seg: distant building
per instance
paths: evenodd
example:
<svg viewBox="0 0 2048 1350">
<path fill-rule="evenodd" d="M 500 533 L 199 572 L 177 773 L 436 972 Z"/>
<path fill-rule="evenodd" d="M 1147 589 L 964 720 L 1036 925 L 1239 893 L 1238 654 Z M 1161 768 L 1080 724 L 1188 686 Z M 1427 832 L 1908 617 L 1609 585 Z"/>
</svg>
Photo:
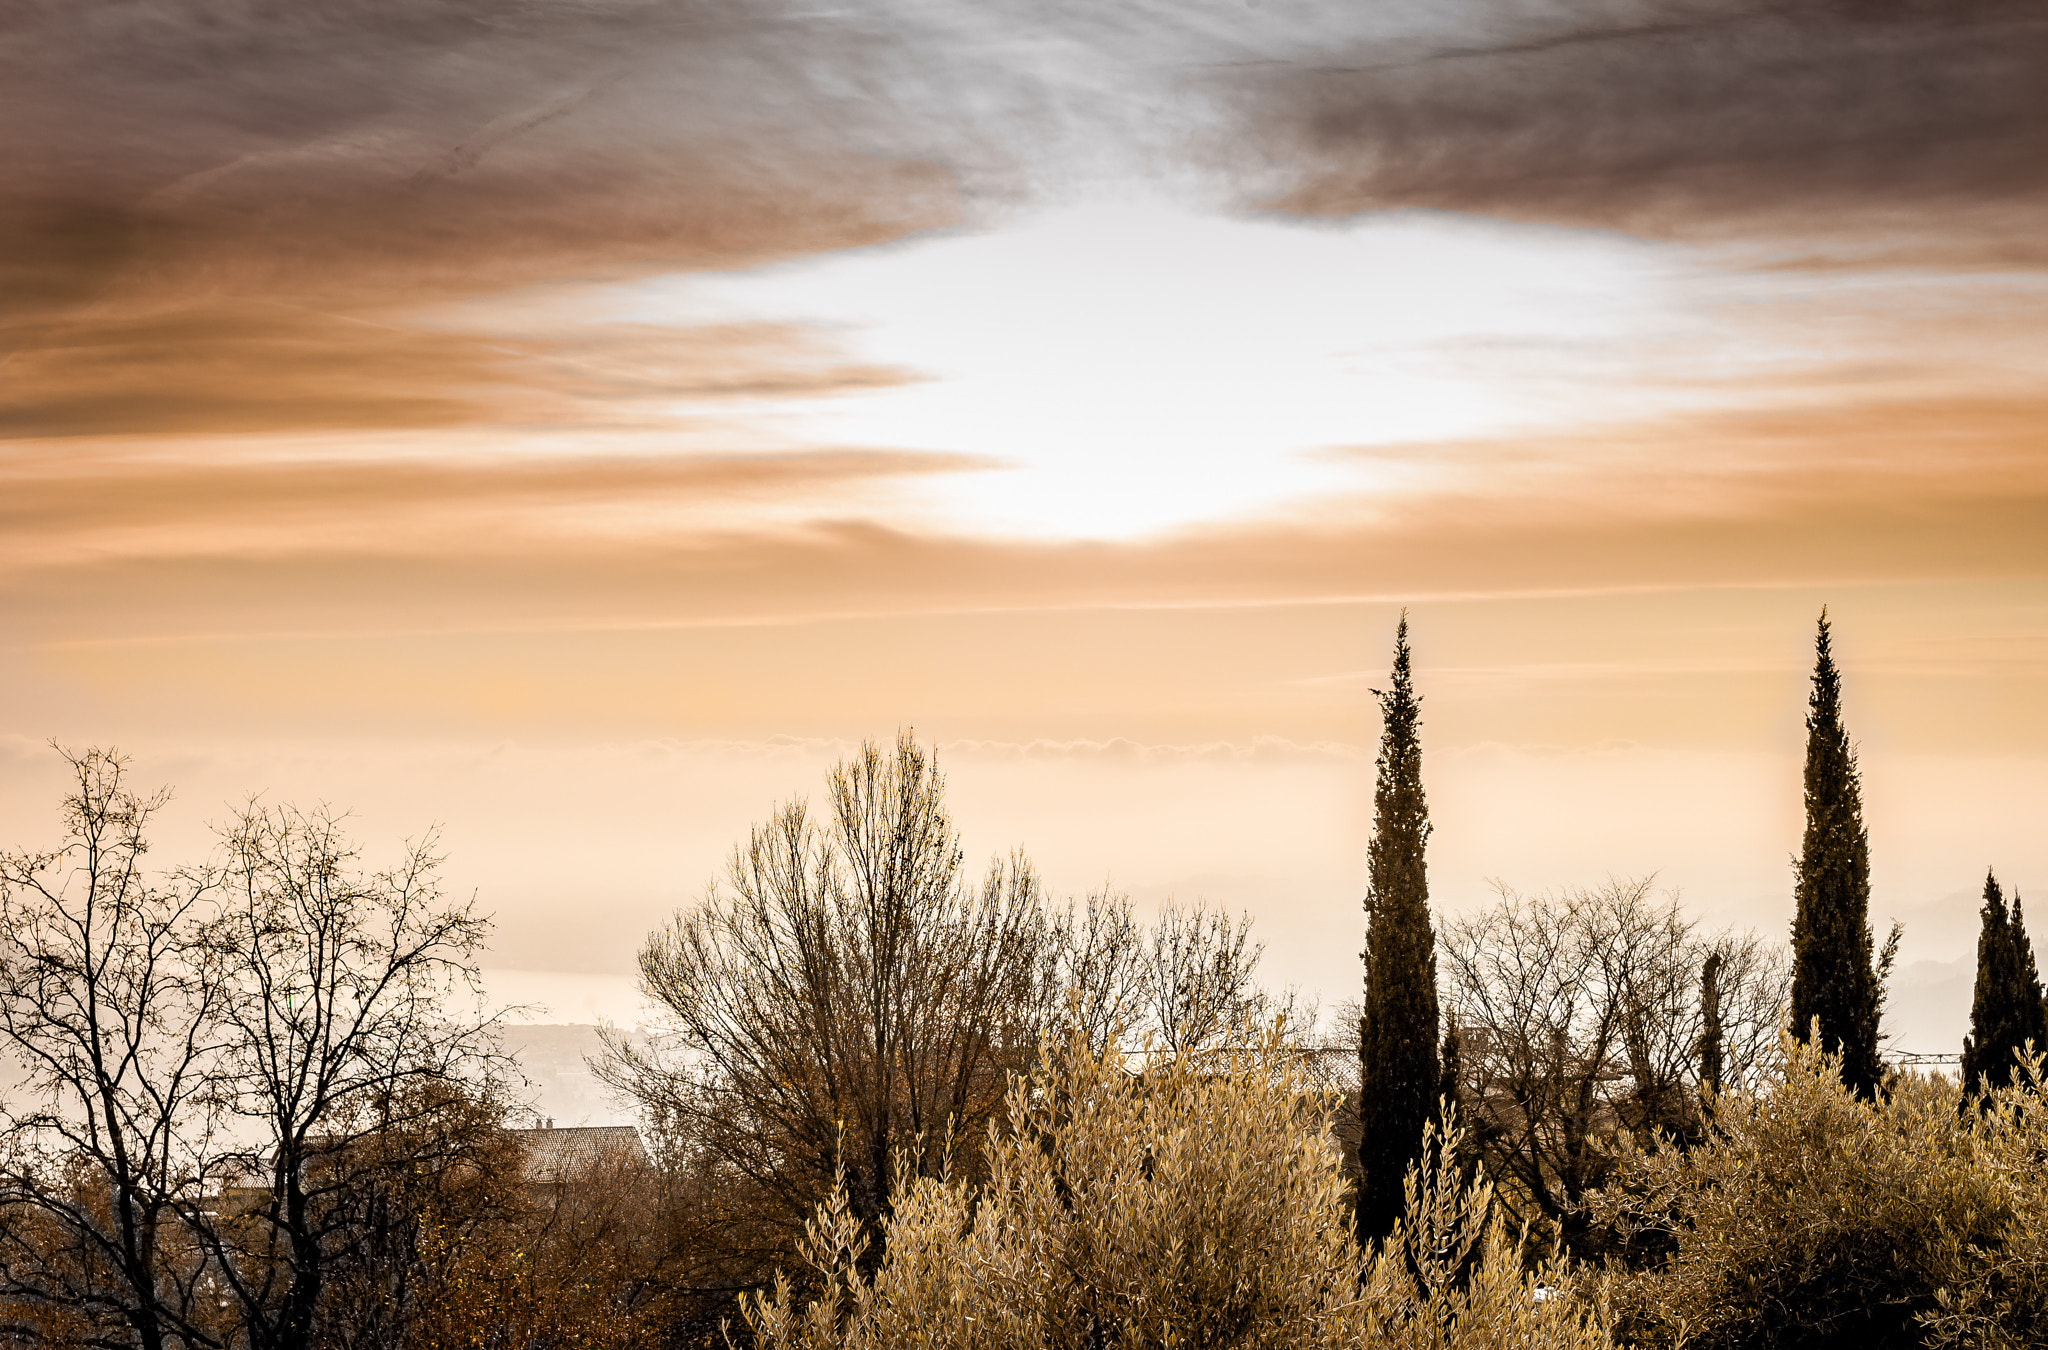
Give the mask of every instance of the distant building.
<svg viewBox="0 0 2048 1350">
<path fill-rule="evenodd" d="M 630 1126 L 589 1126 L 556 1128 L 548 1127 L 506 1130 L 506 1136 L 520 1144 L 524 1160 L 521 1180 L 528 1185 L 561 1185 L 585 1173 L 594 1165 L 606 1162 L 652 1165 L 637 1128 Z"/>
</svg>

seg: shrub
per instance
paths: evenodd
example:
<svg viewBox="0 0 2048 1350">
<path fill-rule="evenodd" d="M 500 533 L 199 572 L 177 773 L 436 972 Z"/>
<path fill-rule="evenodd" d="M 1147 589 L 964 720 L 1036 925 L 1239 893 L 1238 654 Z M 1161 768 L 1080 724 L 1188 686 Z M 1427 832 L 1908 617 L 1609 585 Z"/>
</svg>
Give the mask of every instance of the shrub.
<svg viewBox="0 0 2048 1350">
<path fill-rule="evenodd" d="M 1507 1239 L 1484 1180 L 1466 1181 L 1442 1161 L 1410 1177 L 1407 1219 L 1369 1259 L 1353 1238 L 1339 1155 L 1328 1130 L 1329 1101 L 1313 1091 L 1275 1029 L 1257 1048 L 1223 1057 L 1185 1056 L 1133 1074 L 1115 1049 L 1092 1053 L 1081 1041 L 1042 1050 L 1037 1072 L 1012 1080 L 1005 1116 L 989 1134 L 986 1184 L 975 1188 L 948 1177 L 907 1178 L 881 1235 L 864 1231 L 840 1188 L 817 1210 L 802 1246 L 817 1282 L 804 1298 L 785 1279 L 746 1308 L 758 1344 L 790 1350 L 1195 1346 L 1288 1348 L 1389 1344 L 1420 1347 L 1570 1347 L 1606 1345 L 1590 1307 L 1569 1297 L 1557 1266 L 1524 1271 L 1519 1243 Z M 877 1235 L 886 1254 L 865 1282 L 860 1259 Z M 1430 1156 L 1440 1160 L 1456 1140 L 1432 1133 Z M 1538 1302 L 1538 1284 L 1556 1285 L 1557 1296 Z"/>
<path fill-rule="evenodd" d="M 1968 1268 L 1936 1291 L 1937 1309 L 1922 1316 L 1932 1345 L 1976 1346 L 1991 1350 L 2048 1344 L 2048 1117 L 2042 1110 L 2044 1068 L 2042 1057 L 2029 1047 L 2017 1056 L 2012 1082 L 1976 1100 L 1982 1112 L 1972 1125 L 1979 1144 L 1980 1165 L 2002 1192 L 2007 1211 L 2000 1241 L 1972 1250 Z"/>
<path fill-rule="evenodd" d="M 1958 1110 L 1958 1086 L 1944 1075 L 1894 1075 L 1877 1102 L 1863 1102 L 1844 1086 L 1834 1059 L 1787 1039 L 1777 1082 L 1720 1100 L 1713 1141 L 1688 1151 L 1636 1152 L 1625 1160 L 1618 1185 L 1596 1200 L 1594 1212 L 1634 1245 L 1666 1253 L 1654 1268 L 1621 1275 L 1609 1286 L 1622 1338 L 1650 1345 L 1777 1347 L 2038 1344 L 2048 1322 L 2048 1186 L 2041 1174 L 2048 1128 L 2024 1086 L 2038 1081 L 2038 1065 L 2022 1068 L 2021 1085 L 1991 1095 L 1983 1112 Z"/>
</svg>

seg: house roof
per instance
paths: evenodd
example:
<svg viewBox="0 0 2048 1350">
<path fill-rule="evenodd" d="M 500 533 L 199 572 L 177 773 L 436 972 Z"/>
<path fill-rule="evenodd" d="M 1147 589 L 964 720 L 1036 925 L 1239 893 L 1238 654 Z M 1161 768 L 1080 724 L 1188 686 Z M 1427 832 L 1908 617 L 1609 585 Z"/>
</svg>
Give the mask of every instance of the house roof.
<svg viewBox="0 0 2048 1350">
<path fill-rule="evenodd" d="M 505 1132 L 523 1145 L 525 1153 L 524 1179 L 531 1181 L 552 1181 L 565 1179 L 601 1160 L 623 1157 L 642 1162 L 649 1159 L 637 1129 L 631 1126 L 583 1126 L 579 1127 L 516 1129 Z"/>
</svg>

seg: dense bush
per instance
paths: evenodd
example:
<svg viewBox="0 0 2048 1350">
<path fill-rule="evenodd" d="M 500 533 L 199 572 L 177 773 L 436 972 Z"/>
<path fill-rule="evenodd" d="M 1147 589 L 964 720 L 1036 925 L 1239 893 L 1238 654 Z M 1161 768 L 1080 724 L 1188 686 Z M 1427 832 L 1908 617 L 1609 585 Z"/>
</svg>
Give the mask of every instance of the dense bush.
<svg viewBox="0 0 2048 1350">
<path fill-rule="evenodd" d="M 803 1248 L 819 1279 L 811 1296 L 796 1295 L 786 1281 L 747 1308 L 757 1342 L 786 1350 L 1123 1346 L 1324 1347 L 1389 1344 L 1422 1347 L 1569 1347 L 1606 1345 L 1589 1305 L 1571 1299 L 1555 1266 L 1524 1271 L 1519 1245 L 1506 1236 L 1485 1181 L 1462 1183 L 1454 1167 L 1440 1164 L 1412 1178 L 1406 1224 L 1369 1260 L 1351 1235 L 1340 1158 L 1327 1130 L 1328 1102 L 1312 1091 L 1277 1033 L 1256 1048 L 1225 1057 L 1183 1056 L 1134 1074 L 1117 1051 L 1093 1052 L 1079 1041 L 1042 1054 L 1039 1070 L 1012 1083 L 1005 1117 L 988 1141 L 986 1186 L 929 1176 L 907 1181 L 881 1235 L 863 1231 L 841 1191 L 813 1219 Z M 860 1278 L 862 1250 L 880 1235 L 887 1251 L 869 1283 Z M 1546 1281 L 1557 1296 L 1537 1298 Z"/>
<path fill-rule="evenodd" d="M 2039 1066 L 2023 1066 L 2019 1085 L 1991 1095 L 1982 1111 L 1958 1109 L 1958 1087 L 1944 1075 L 1898 1074 L 1875 1103 L 1861 1101 L 1843 1084 L 1835 1061 L 1788 1040 L 1776 1081 L 1719 1102 L 1714 1140 L 1688 1151 L 1637 1152 L 1625 1161 L 1618 1185 L 1596 1200 L 1595 1211 L 1633 1245 L 1661 1258 L 1612 1282 L 1611 1293 L 1623 1338 L 1647 1345 L 1712 1347 L 2039 1345 L 2048 1329 L 2048 1123 L 2032 1095 Z"/>
</svg>

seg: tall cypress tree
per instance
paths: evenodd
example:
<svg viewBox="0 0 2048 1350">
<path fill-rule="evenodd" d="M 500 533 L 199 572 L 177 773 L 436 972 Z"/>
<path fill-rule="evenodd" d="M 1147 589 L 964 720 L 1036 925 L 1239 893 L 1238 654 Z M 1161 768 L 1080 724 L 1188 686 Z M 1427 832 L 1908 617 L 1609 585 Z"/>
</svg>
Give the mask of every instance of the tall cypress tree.
<svg viewBox="0 0 2048 1350">
<path fill-rule="evenodd" d="M 2048 1053 L 2048 998 L 2044 998 L 2040 975 L 2025 924 L 2020 894 L 2015 890 L 2012 901 L 2010 927 L 2017 956 L 2017 966 L 2022 993 L 2019 1007 L 2024 1035 L 2022 1043 L 2031 1038 L 2037 1050 Z"/>
<path fill-rule="evenodd" d="M 1877 1047 L 1882 991 L 1873 962 L 1873 945 L 1868 916 L 1869 876 L 1867 837 L 1861 814 L 1859 777 L 1854 753 L 1841 719 L 1839 675 L 1832 660 L 1829 625 L 1824 608 L 1818 623 L 1804 775 L 1806 826 L 1797 870 L 1795 919 L 1792 927 L 1793 969 L 1791 1016 L 1793 1034 L 1804 1040 L 1817 1019 L 1821 1047 L 1840 1056 L 1844 1083 L 1863 1096 L 1874 1096 L 1882 1073 Z"/>
<path fill-rule="evenodd" d="M 1421 776 L 1418 702 L 1413 690 L 1405 611 L 1398 626 L 1390 689 L 1376 692 L 1384 720 L 1377 772 L 1374 833 L 1370 846 L 1364 1002 L 1360 1028 L 1361 1072 L 1358 1228 L 1362 1240 L 1385 1238 L 1403 1213 L 1405 1173 L 1421 1158 L 1425 1128 L 1435 1111 L 1439 1092 L 1438 1017 L 1434 936 L 1429 914 L 1424 849 L 1430 830 Z"/>
<path fill-rule="evenodd" d="M 1724 963 L 1724 953 L 1715 949 L 1706 958 L 1702 968 L 1701 987 L 1702 1022 L 1700 1079 L 1702 1088 L 1709 1102 L 1720 1095 L 1723 1087 L 1724 1051 L 1725 1034 L 1722 1015 L 1722 999 L 1719 979 Z"/>
<path fill-rule="evenodd" d="M 2009 1085 L 2014 1078 L 2015 1054 L 2031 1040 L 2040 1049 L 2048 1039 L 2040 981 L 2017 894 L 2009 912 L 1994 874 L 1987 873 L 1982 907 L 1977 969 L 1970 1030 L 1963 1043 L 1961 1070 L 1966 1092 Z"/>
</svg>

